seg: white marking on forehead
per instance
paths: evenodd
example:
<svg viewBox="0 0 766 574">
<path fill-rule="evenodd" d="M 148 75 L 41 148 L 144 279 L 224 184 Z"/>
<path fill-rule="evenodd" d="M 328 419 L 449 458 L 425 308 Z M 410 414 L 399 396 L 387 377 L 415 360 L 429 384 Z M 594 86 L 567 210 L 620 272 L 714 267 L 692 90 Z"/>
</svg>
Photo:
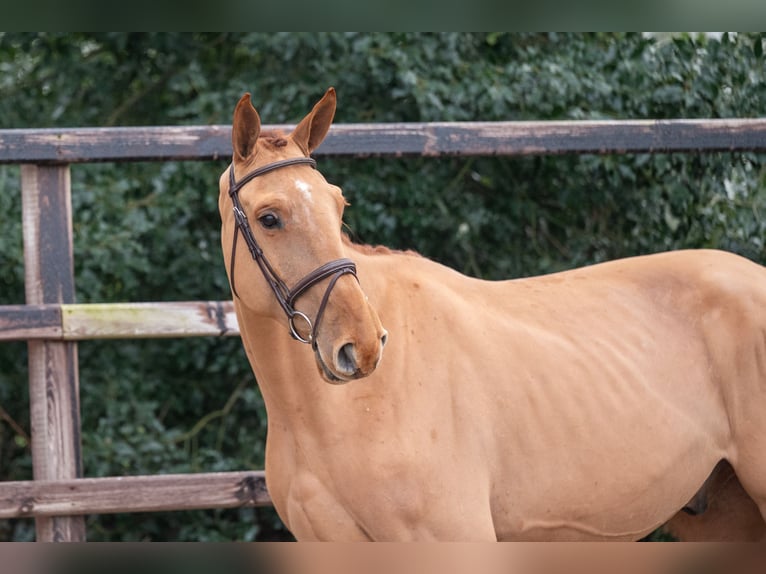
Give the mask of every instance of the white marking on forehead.
<svg viewBox="0 0 766 574">
<path fill-rule="evenodd" d="M 313 203 L 313 198 L 311 194 L 311 185 L 300 179 L 295 180 L 295 184 L 298 189 L 303 195 L 307 202 Z"/>
</svg>

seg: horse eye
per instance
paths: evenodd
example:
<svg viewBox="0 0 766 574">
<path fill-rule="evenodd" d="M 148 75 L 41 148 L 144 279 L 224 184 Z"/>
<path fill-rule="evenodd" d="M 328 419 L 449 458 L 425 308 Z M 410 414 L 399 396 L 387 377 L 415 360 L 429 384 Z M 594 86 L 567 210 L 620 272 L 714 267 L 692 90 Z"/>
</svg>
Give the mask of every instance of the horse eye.
<svg viewBox="0 0 766 574">
<path fill-rule="evenodd" d="M 281 227 L 281 222 L 279 218 L 275 215 L 271 213 L 268 213 L 261 216 L 258 220 L 262 227 L 266 229 L 275 229 Z"/>
</svg>

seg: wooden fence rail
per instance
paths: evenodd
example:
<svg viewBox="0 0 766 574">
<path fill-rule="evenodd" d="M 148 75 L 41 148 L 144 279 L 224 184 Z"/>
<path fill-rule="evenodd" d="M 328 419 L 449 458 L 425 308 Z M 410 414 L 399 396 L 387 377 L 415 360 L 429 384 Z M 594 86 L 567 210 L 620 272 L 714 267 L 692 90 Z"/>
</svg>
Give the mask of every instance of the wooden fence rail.
<svg viewBox="0 0 766 574">
<path fill-rule="evenodd" d="M 69 516 L 102 513 L 145 512 L 262 506 L 270 504 L 263 471 L 187 474 L 170 474 L 150 476 L 134 476 L 99 478 L 79 478 L 70 480 L 5 482 L 0 500 L 0 518 Z"/>
<path fill-rule="evenodd" d="M 80 448 L 80 422 L 77 341 L 87 339 L 212 336 L 237 336 L 239 332 L 231 301 L 131 302 L 112 304 L 77 304 L 75 300 L 70 177 L 70 164 L 94 162 L 217 160 L 231 156 L 229 126 L 166 127 L 0 130 L 0 164 L 21 164 L 21 175 L 26 304 L 0 306 L 0 341 L 27 340 L 29 349 L 30 411 L 34 481 L 0 482 L 0 518 L 35 517 L 38 540 L 85 540 L 83 514 L 255 506 L 270 504 L 262 471 L 125 477 L 83 478 Z M 739 151 L 766 152 L 766 118 L 705 120 L 420 123 L 394 124 L 350 124 L 334 126 L 316 155 L 354 156 L 502 156 L 575 153 L 649 153 Z M 290 131 L 292 125 L 263 127 Z"/>
<path fill-rule="evenodd" d="M 498 156 L 576 153 L 652 153 L 709 151 L 763 151 L 766 137 L 766 119 L 753 119 L 601 121 L 491 122 L 356 124 L 335 124 L 316 154 L 340 156 Z M 231 157 L 230 126 L 207 126 L 203 127 L 140 127 L 116 128 L 0 130 L 0 163 L 80 163 L 110 161 L 216 160 Z M 271 125 L 263 129 L 291 130 L 292 125 Z"/>
<path fill-rule="evenodd" d="M 135 303 L 22 305 L 0 306 L 0 341 L 45 339 L 70 341 L 96 339 L 192 337 L 197 336 L 239 336 L 239 331 L 232 301 L 191 301 L 187 302 L 157 302 Z"/>
</svg>

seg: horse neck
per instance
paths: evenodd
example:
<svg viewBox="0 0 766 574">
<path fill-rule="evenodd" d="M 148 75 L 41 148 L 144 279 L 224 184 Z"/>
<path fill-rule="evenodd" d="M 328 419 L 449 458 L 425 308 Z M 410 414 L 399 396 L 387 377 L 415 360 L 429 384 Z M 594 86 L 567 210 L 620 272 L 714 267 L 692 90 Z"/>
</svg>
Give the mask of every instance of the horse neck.
<svg viewBox="0 0 766 574">
<path fill-rule="evenodd" d="M 310 346 L 296 341 L 289 336 L 286 323 L 258 315 L 252 312 L 235 302 L 241 334 L 247 355 L 263 397 L 270 418 L 287 416 L 304 410 L 304 405 L 312 401 L 323 383 L 320 379 Z"/>
</svg>

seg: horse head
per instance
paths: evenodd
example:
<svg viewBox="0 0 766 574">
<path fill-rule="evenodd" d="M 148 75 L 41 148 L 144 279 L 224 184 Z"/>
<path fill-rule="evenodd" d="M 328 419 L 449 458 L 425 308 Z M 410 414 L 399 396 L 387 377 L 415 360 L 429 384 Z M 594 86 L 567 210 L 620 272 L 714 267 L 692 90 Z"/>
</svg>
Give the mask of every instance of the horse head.
<svg viewBox="0 0 766 574">
<path fill-rule="evenodd" d="M 354 262 L 346 258 L 341 229 L 345 201 L 339 187 L 329 184 L 316 168 L 310 155 L 323 141 L 333 120 L 336 102 L 335 91 L 331 88 L 289 135 L 261 133 L 261 121 L 247 93 L 239 100 L 234 113 L 232 131 L 233 160 L 221 177 L 219 207 L 222 219 L 222 246 L 234 298 L 255 316 L 275 319 L 283 323 L 294 339 L 311 345 L 321 375 L 329 382 L 340 383 L 366 376 L 373 372 L 381 358 L 387 335 L 361 287 Z"/>
</svg>

